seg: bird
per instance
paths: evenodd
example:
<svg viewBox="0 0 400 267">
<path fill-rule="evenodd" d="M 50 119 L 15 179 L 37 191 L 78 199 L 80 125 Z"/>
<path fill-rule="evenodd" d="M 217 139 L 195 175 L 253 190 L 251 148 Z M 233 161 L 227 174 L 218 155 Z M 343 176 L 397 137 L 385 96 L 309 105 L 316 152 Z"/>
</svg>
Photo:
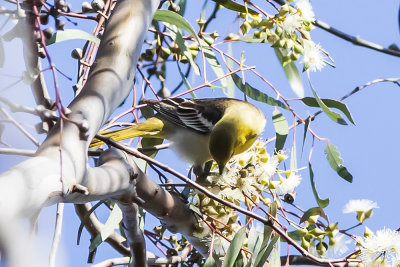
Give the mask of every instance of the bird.
<svg viewBox="0 0 400 267">
<path fill-rule="evenodd" d="M 166 139 L 172 142 L 171 147 L 184 160 L 192 164 L 194 174 L 199 175 L 204 169 L 204 164 L 210 160 L 214 160 L 218 166 L 220 176 L 232 156 L 242 153 L 248 150 L 265 128 L 266 120 L 264 113 L 252 104 L 241 100 L 230 98 L 208 98 L 200 99 L 168 98 L 161 100 L 146 99 L 142 101 L 157 112 L 155 116 L 137 124 L 116 130 L 99 132 L 99 134 L 117 141 L 140 136 L 145 137 Z M 95 147 L 104 143 L 94 138 L 89 147 Z"/>
</svg>

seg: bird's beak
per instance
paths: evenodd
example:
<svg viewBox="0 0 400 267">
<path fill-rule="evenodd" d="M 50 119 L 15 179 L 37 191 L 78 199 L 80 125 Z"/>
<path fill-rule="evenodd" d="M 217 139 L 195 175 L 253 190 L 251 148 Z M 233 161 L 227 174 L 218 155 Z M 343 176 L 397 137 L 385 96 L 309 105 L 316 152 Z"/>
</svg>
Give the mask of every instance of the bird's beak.
<svg viewBox="0 0 400 267">
<path fill-rule="evenodd" d="M 219 171 L 219 175 L 223 175 L 221 174 L 223 173 L 225 168 L 225 164 L 221 163 L 218 163 Z"/>
</svg>

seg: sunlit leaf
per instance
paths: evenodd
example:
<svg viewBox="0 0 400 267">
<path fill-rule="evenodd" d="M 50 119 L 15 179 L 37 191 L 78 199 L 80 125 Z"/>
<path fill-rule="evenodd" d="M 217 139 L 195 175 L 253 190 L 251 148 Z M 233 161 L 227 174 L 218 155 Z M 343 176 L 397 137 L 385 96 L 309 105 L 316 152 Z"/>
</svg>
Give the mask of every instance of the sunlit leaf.
<svg viewBox="0 0 400 267">
<path fill-rule="evenodd" d="M 326 221 L 329 221 L 327 216 L 326 215 L 324 211 L 321 207 L 314 207 L 309 209 L 303 214 L 303 215 L 300 220 L 300 224 L 308 220 L 311 216 L 318 215 L 326 219 Z"/>
<path fill-rule="evenodd" d="M 197 35 L 190 23 L 180 15 L 172 11 L 166 10 L 157 10 L 153 18 L 154 20 L 166 22 L 170 24 L 174 25 L 181 29 L 184 29 L 189 33 L 200 43 Z"/>
<path fill-rule="evenodd" d="M 348 172 L 347 168 L 342 165 L 343 161 L 339 152 L 336 147 L 332 144 L 328 143 L 325 148 L 325 153 L 330 165 L 338 174 L 341 177 L 347 181 L 351 183 L 352 183 L 353 179 L 353 176 Z"/>
<path fill-rule="evenodd" d="M 347 106 L 347 105 L 341 102 L 335 100 L 329 99 L 320 99 L 327 107 L 331 108 L 335 108 L 343 112 L 351 123 L 354 124 L 356 124 L 355 123 Z M 304 104 L 311 107 L 320 107 L 317 100 L 315 98 L 311 97 L 305 97 L 301 99 Z"/>
<path fill-rule="evenodd" d="M 75 29 L 66 29 L 62 31 L 57 31 L 53 34 L 51 38 L 46 40 L 46 46 L 56 43 L 68 40 L 77 39 L 82 39 L 90 41 L 98 45 L 100 44 L 100 39 L 96 37 L 91 34 L 81 30 Z"/>
<path fill-rule="evenodd" d="M 229 0 L 212 0 L 215 2 L 223 6 L 228 9 L 242 13 L 246 13 L 246 7 L 233 1 Z M 253 9 L 247 8 L 248 13 L 252 15 L 259 15 L 259 13 Z"/>
<path fill-rule="evenodd" d="M 330 118 L 335 122 L 339 124 L 346 125 L 347 125 L 347 122 L 340 116 L 341 115 L 330 110 L 328 106 L 320 99 L 313 87 L 310 80 L 309 79 L 309 83 L 315 99 L 321 108 L 328 116 Z"/>
<path fill-rule="evenodd" d="M 229 247 L 226 255 L 222 264 L 222 267 L 230 267 L 234 266 L 234 264 L 239 254 L 245 238 L 246 236 L 246 228 L 242 226 L 235 235 Z"/>
<path fill-rule="evenodd" d="M 282 102 L 271 97 L 270 97 L 266 94 L 251 86 L 246 82 L 245 84 L 242 83 L 242 79 L 236 74 L 233 74 L 232 77 L 233 80 L 238 89 L 245 93 L 246 95 L 255 100 L 266 103 L 272 106 L 278 106 L 285 109 L 289 108 Z"/>
<path fill-rule="evenodd" d="M 186 9 L 186 5 L 187 1 L 185 0 L 179 0 L 178 3 L 179 8 L 178 15 L 179 13 L 182 17 L 184 14 Z"/>
<path fill-rule="evenodd" d="M 319 206 L 319 207 L 324 208 L 328 206 L 329 204 L 329 198 L 323 199 L 320 198 L 317 192 L 314 179 L 314 174 L 313 172 L 311 163 L 309 161 L 309 168 L 310 180 L 313 193 L 316 200 Z"/>
<path fill-rule="evenodd" d="M 275 130 L 276 134 L 276 138 L 275 149 L 277 152 L 281 150 L 284 146 L 288 133 L 288 124 L 285 118 L 276 108 L 273 112 L 272 117 Z"/>
<path fill-rule="evenodd" d="M 189 48 L 188 48 L 187 44 L 183 38 L 181 31 L 177 29 L 177 27 L 168 23 L 165 23 L 169 32 L 170 32 L 172 38 L 177 44 L 181 51 L 186 57 L 193 69 L 195 73 L 195 74 L 200 75 L 200 70 L 195 61 L 194 60 Z"/>
<path fill-rule="evenodd" d="M 90 251 L 94 251 L 103 241 L 105 241 L 114 230 L 116 228 L 117 228 L 122 219 L 122 212 L 118 206 L 114 204 L 114 207 L 109 216 L 103 228 L 100 232 L 93 240 L 90 245 L 89 249 Z"/>
<path fill-rule="evenodd" d="M 293 91 L 299 98 L 303 98 L 304 96 L 304 89 L 302 81 L 298 70 L 297 67 L 293 61 L 292 61 L 288 63 L 284 64 L 283 58 L 287 53 L 284 49 L 280 48 L 275 48 L 275 52 L 282 66 L 289 83 Z"/>
<path fill-rule="evenodd" d="M 278 242 L 276 247 L 274 247 L 271 253 L 271 256 L 269 262 L 269 266 L 272 267 L 279 267 L 281 266 L 280 255 L 280 247 L 279 242 Z"/>
<path fill-rule="evenodd" d="M 271 240 L 267 247 L 266 247 L 260 251 L 255 262 L 254 266 L 264 266 L 264 264 L 272 251 L 276 242 L 278 241 L 280 237 L 279 235 L 275 235 Z"/>
<path fill-rule="evenodd" d="M 254 226 L 250 228 L 250 229 L 248 237 L 248 249 L 253 253 L 252 260 L 250 261 L 249 262 L 250 265 L 252 261 L 254 263 L 255 260 L 261 247 L 263 240 L 263 233 L 262 233 L 258 231 L 257 230 L 255 226 Z"/>
<path fill-rule="evenodd" d="M 306 137 L 306 136 L 308 129 L 310 121 L 310 120 L 308 117 L 305 121 L 304 126 L 304 131 L 303 135 L 302 146 L 301 155 L 303 154 L 304 148 Z"/>
</svg>

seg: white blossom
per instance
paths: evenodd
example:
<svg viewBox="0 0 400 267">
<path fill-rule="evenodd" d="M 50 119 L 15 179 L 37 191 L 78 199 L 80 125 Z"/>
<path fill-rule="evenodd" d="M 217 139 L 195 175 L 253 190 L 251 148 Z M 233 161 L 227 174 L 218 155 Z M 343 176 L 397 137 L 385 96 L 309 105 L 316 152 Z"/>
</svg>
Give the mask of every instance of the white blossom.
<svg viewBox="0 0 400 267">
<path fill-rule="evenodd" d="M 276 155 L 272 156 L 272 157 L 268 155 L 268 161 L 264 164 L 261 167 L 258 172 L 258 176 L 266 176 L 269 178 L 273 176 L 276 173 L 278 165 L 279 165 L 279 159 Z"/>
<path fill-rule="evenodd" d="M 316 44 L 311 41 L 305 40 L 303 44 L 304 46 L 304 50 L 302 62 L 303 62 L 305 71 L 306 70 L 310 70 L 314 72 L 319 71 L 326 65 L 325 61 L 325 57 L 321 50 L 320 44 Z"/>
<path fill-rule="evenodd" d="M 313 11 L 311 3 L 310 4 L 309 0 L 295 0 L 296 7 L 300 9 L 303 19 L 307 21 L 313 22 L 315 19 L 315 15 Z"/>
<path fill-rule="evenodd" d="M 357 199 L 355 200 L 351 200 L 345 205 L 343 209 L 343 213 L 363 212 L 367 212 L 373 209 L 374 208 L 379 208 L 376 202 L 370 200 L 364 199 Z"/>
<path fill-rule="evenodd" d="M 302 19 L 299 14 L 295 13 L 297 14 L 288 14 L 285 19 L 283 23 L 282 24 L 282 30 L 289 34 L 293 32 L 298 28 L 300 27 L 302 23 Z"/>
<path fill-rule="evenodd" d="M 276 189 L 276 193 L 279 195 L 284 195 L 288 193 L 292 193 L 294 190 L 300 183 L 302 179 L 300 175 L 295 174 L 295 172 L 291 172 L 288 178 L 283 180 L 277 187 Z"/>
<path fill-rule="evenodd" d="M 350 239 L 346 239 L 346 236 L 342 234 L 338 233 L 340 234 L 335 235 L 333 239 L 334 240 L 334 244 L 329 246 L 329 247 L 327 251 L 327 256 L 331 258 L 339 257 L 341 256 L 349 250 L 348 246 L 347 246 L 351 241 Z"/>
<path fill-rule="evenodd" d="M 368 267 L 375 266 L 390 266 L 392 267 L 400 265 L 400 234 L 396 231 L 389 229 L 385 228 L 380 230 L 368 237 L 364 239 L 361 245 L 361 255 L 360 257 L 364 265 Z"/>
</svg>

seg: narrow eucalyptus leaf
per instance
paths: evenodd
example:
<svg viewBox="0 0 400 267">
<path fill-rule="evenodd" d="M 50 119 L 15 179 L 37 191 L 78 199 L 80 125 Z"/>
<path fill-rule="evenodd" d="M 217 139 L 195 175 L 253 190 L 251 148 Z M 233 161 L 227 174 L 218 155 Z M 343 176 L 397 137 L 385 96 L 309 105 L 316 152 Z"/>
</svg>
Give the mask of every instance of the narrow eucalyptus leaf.
<svg viewBox="0 0 400 267">
<path fill-rule="evenodd" d="M 272 106 L 276 106 L 280 107 L 284 109 L 288 109 L 288 107 L 282 102 L 271 97 L 270 97 L 266 94 L 251 86 L 247 83 L 243 84 L 242 80 L 237 74 L 233 74 L 232 77 L 233 80 L 238 89 L 240 90 L 248 96 L 253 99 L 262 102 L 266 103 Z"/>
<path fill-rule="evenodd" d="M 345 168 L 342 164 L 343 160 L 340 154 L 336 147 L 333 144 L 329 143 L 326 146 L 324 151 L 325 151 L 327 159 L 328 160 L 331 167 L 333 169 L 338 173 L 338 175 L 347 181 L 351 183 L 352 183 L 353 179 L 353 177 L 349 172 L 346 167 Z"/>
</svg>

